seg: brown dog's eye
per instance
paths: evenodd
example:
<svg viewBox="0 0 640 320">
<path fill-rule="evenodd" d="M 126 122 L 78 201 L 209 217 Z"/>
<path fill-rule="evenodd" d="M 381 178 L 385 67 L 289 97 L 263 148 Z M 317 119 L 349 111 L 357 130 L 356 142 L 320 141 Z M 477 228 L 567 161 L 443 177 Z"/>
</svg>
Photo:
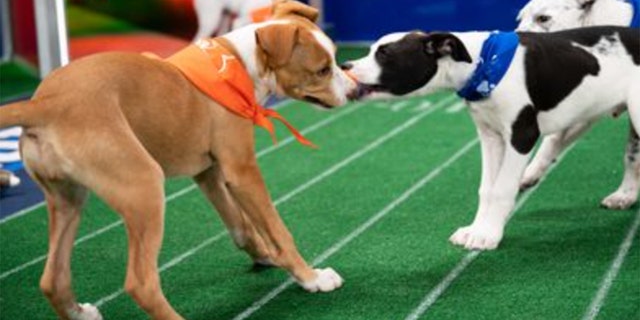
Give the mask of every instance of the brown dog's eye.
<svg viewBox="0 0 640 320">
<path fill-rule="evenodd" d="M 551 20 L 551 17 L 547 15 L 540 15 L 536 17 L 536 22 L 541 23 L 545 23 Z"/>
<path fill-rule="evenodd" d="M 318 75 L 316 76 L 323 77 L 328 76 L 331 72 L 331 67 L 329 66 L 323 68 L 316 73 Z"/>
</svg>

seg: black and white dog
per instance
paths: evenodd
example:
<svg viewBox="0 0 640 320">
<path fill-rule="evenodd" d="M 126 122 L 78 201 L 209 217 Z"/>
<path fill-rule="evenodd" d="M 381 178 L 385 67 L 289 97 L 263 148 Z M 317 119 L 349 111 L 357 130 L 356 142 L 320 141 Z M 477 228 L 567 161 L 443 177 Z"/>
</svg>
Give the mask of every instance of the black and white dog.
<svg viewBox="0 0 640 320">
<path fill-rule="evenodd" d="M 640 27 L 640 0 L 530 0 L 521 10 L 517 19 L 519 23 L 516 31 L 551 32 L 583 27 L 609 25 Z M 592 123 L 577 123 L 566 129 L 545 137 L 525 171 L 520 184 L 522 190 L 537 183 L 561 152 L 591 127 Z M 635 174 L 635 170 L 628 154 L 631 150 L 628 147 L 623 160 L 625 170 L 622 181 L 618 188 L 601 201 L 602 206 L 611 209 L 627 209 L 637 201 L 638 193 L 640 186 L 640 176 Z M 629 141 L 628 146 L 634 145 L 639 136 L 630 124 Z M 616 110 L 615 117 L 623 110 Z"/>
<path fill-rule="evenodd" d="M 521 178 L 531 151 L 540 136 L 563 130 L 576 123 L 589 121 L 627 105 L 632 122 L 636 130 L 640 129 L 640 30 L 621 27 L 594 27 L 551 33 L 501 32 L 431 33 L 414 32 L 389 34 L 373 44 L 367 57 L 343 65 L 360 83 L 360 98 L 379 98 L 410 95 L 421 95 L 444 89 L 453 89 L 467 101 L 481 141 L 482 167 L 479 208 L 472 224 L 458 229 L 450 238 L 451 242 L 469 249 L 495 249 L 502 239 L 504 226 L 514 206 Z M 640 153 L 637 139 L 629 155 L 634 166 L 636 175 L 640 175 Z"/>
</svg>

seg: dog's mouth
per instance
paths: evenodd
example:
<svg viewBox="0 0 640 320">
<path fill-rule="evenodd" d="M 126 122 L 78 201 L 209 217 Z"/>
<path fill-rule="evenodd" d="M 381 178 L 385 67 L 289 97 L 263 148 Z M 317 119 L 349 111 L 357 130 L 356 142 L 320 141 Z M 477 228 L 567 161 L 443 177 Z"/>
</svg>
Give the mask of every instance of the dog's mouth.
<svg viewBox="0 0 640 320">
<path fill-rule="evenodd" d="M 306 95 L 303 99 L 308 102 L 312 103 L 326 109 L 331 109 L 334 107 L 330 105 L 315 97 Z"/>
<path fill-rule="evenodd" d="M 361 99 L 375 93 L 388 93 L 389 89 L 386 87 L 382 85 L 378 84 L 374 84 L 358 83 L 358 87 L 352 95 L 353 99 Z"/>
</svg>

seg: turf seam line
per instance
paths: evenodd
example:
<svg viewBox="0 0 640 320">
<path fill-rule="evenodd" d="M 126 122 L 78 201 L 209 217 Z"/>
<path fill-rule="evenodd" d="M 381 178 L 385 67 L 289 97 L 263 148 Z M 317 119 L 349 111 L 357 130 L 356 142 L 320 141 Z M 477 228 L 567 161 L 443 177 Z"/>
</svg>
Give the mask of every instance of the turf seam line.
<svg viewBox="0 0 640 320">
<path fill-rule="evenodd" d="M 306 128 L 301 131 L 302 134 L 308 134 L 317 130 L 359 109 L 363 104 L 359 104 L 351 107 L 347 107 L 345 111 L 333 115 Z M 0 274 L 0 281 L 11 275 L 21 271 L 46 259 L 47 255 L 44 254 L 40 256 Z M 74 242 L 74 246 L 96 237 L 97 236 L 123 224 L 121 219 L 86 235 L 78 239 Z M 282 140 L 276 145 L 272 145 L 262 150 L 257 153 L 257 159 L 275 151 L 295 141 L 295 137 L 291 136 Z M 197 188 L 197 185 L 190 185 L 166 197 L 165 204 Z"/>
<path fill-rule="evenodd" d="M 9 216 L 2 219 L 0 219 L 0 225 L 25 215 L 29 213 L 33 212 L 42 207 L 46 205 L 44 201 L 33 205 Z M 287 99 L 279 102 L 274 105 L 271 109 L 276 110 L 280 110 L 290 106 L 294 104 L 295 100 Z M 284 145 L 284 139 L 280 145 Z"/>
<path fill-rule="evenodd" d="M 439 298 L 465 269 L 469 265 L 483 252 L 481 251 L 471 251 L 465 255 L 447 275 L 422 299 L 420 303 L 404 320 L 417 320 L 432 307 Z M 507 221 L 509 221 L 513 216 L 524 204 L 530 197 L 535 192 L 575 145 L 575 143 L 566 148 L 565 150 L 550 167 L 545 175 L 541 178 L 537 184 L 526 191 L 520 196 L 514 208 L 508 217 Z"/>
<path fill-rule="evenodd" d="M 620 244 L 618 252 L 609 269 L 604 277 L 598 290 L 586 312 L 582 320 L 593 320 L 598 316 L 610 289 L 620 270 L 625 260 L 640 225 L 640 210 L 638 210 L 634 221 L 622 243 Z"/>
<path fill-rule="evenodd" d="M 415 192 L 419 190 L 436 177 L 443 171 L 465 154 L 474 146 L 478 143 L 478 139 L 476 138 L 466 144 L 444 162 L 424 176 L 417 182 L 407 189 L 399 196 L 382 209 L 376 213 L 346 236 L 341 239 L 313 260 L 314 266 L 323 262 L 363 233 L 397 207 L 412 196 Z M 233 318 L 233 320 L 244 320 L 260 309 L 276 297 L 295 281 L 291 278 L 289 279 L 257 301 L 244 311 Z"/>
<path fill-rule="evenodd" d="M 418 115 L 414 116 L 402 124 L 396 127 L 383 136 L 382 136 L 331 167 L 320 174 L 274 201 L 274 205 L 276 206 L 289 200 L 296 195 L 302 192 L 315 184 L 320 182 L 334 173 L 362 156 L 411 126 L 417 122 L 415 119 L 420 119 L 433 112 L 441 106 L 446 104 L 453 97 L 444 99 L 442 104 L 437 104 L 432 108 Z M 200 250 L 220 239 L 229 232 L 225 230 L 205 240 L 195 247 L 180 255 L 180 261 L 173 263 L 177 258 L 172 259 L 169 263 L 163 264 L 160 268 L 160 272 L 165 271 L 178 264 L 190 256 L 195 254 Z M 100 299 L 94 304 L 97 308 L 120 296 L 124 291 L 120 289 Z"/>
</svg>

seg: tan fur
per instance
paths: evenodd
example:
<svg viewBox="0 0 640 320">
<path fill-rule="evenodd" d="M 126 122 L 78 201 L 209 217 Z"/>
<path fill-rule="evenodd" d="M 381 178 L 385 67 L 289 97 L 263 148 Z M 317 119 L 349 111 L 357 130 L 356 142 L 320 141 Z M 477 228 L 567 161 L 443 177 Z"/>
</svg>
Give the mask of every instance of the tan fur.
<svg viewBox="0 0 640 320">
<path fill-rule="evenodd" d="M 21 140 L 21 152 L 28 172 L 44 190 L 50 217 L 49 255 L 41 281 L 41 288 L 60 317 L 68 320 L 70 310 L 80 310 L 71 290 L 69 261 L 81 209 L 89 189 L 93 191 L 123 217 L 129 239 L 129 255 L 125 289 L 153 319 L 181 319 L 166 300 L 160 287 L 157 260 L 162 241 L 164 206 L 163 182 L 167 177 L 191 176 L 218 210 L 235 241 L 257 261 L 269 261 L 288 270 L 298 281 L 312 281 L 316 274 L 298 253 L 292 238 L 275 209 L 258 168 L 254 152 L 254 127 L 251 121 L 234 115 L 197 90 L 177 69 L 166 63 L 136 54 L 106 53 L 84 58 L 54 72 L 42 82 L 31 101 L 0 108 L 0 126 L 25 125 L 25 130 Z M 286 92 L 297 99 L 311 91 L 329 103 L 337 101 L 329 89 L 330 80 L 311 76 L 317 69 L 331 63 L 331 58 L 312 37 L 306 18 L 298 19 L 294 30 L 268 27 L 259 32 L 265 65 L 271 66 L 265 72 L 275 72 L 279 83 L 286 88 Z M 292 7 L 294 12 L 312 17 L 311 11 Z M 274 32 L 281 32 L 283 39 L 274 39 Z"/>
</svg>

